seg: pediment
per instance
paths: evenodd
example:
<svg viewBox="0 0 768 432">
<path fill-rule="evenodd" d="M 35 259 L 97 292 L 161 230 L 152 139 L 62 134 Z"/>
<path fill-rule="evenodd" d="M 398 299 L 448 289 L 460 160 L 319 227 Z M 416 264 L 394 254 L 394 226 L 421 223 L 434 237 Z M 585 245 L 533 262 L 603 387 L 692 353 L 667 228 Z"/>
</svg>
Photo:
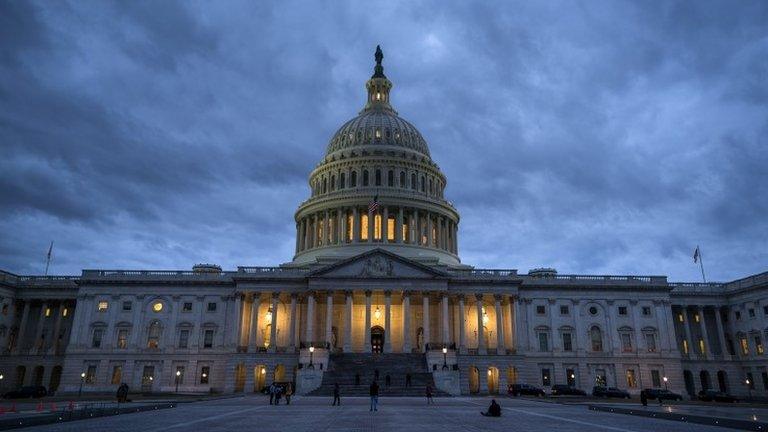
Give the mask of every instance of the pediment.
<svg viewBox="0 0 768 432">
<path fill-rule="evenodd" d="M 316 270 L 310 273 L 308 277 L 335 278 L 413 278 L 430 279 L 448 277 L 447 273 L 408 259 L 382 249 L 375 249 Z"/>
</svg>

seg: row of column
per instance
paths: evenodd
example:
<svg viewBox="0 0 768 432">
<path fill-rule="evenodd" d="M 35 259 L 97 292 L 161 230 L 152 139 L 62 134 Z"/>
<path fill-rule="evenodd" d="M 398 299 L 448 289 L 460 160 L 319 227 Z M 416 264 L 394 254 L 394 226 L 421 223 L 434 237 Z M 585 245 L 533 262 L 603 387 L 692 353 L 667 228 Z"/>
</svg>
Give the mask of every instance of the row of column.
<svg viewBox="0 0 768 432">
<path fill-rule="evenodd" d="M 332 245 L 379 242 L 416 244 L 446 250 L 455 254 L 458 249 L 457 235 L 458 231 L 458 224 L 450 218 L 436 213 L 412 208 L 381 206 L 376 212 L 368 213 L 366 208 L 352 207 L 342 207 L 335 209 L 329 209 L 306 216 L 297 223 L 296 253 L 322 246 Z M 389 219 L 393 220 L 394 233 L 389 233 Z"/>
<path fill-rule="evenodd" d="M 69 301 L 61 300 L 43 300 L 40 304 L 39 318 L 30 325 L 32 301 L 26 301 L 18 301 L 23 303 L 21 315 L 17 325 L 7 330 L 1 342 L 3 348 L 10 348 L 12 354 L 21 354 L 25 340 L 30 332 L 34 331 L 34 337 L 30 352 L 34 354 L 46 354 L 55 355 L 58 348 L 58 336 L 61 331 L 62 321 L 66 315 L 71 314 L 73 308 Z M 47 339 L 43 339 L 43 333 L 47 319 L 53 319 L 53 330 Z M 9 346 L 10 342 L 13 336 L 13 346 Z"/>
<path fill-rule="evenodd" d="M 706 358 L 712 358 L 713 356 L 708 330 L 706 325 L 705 310 L 704 306 L 697 305 L 692 307 L 686 306 L 681 306 L 681 312 L 684 319 L 682 325 L 684 329 L 684 334 L 689 356 L 694 352 L 694 346 L 692 334 L 692 323 L 690 318 L 689 309 L 693 309 L 694 316 L 698 316 L 699 332 L 703 341 L 704 351 L 696 344 L 698 350 L 700 355 Z M 725 337 L 725 331 L 719 307 L 714 310 L 718 340 L 722 355 L 727 355 L 727 351 Z"/>
</svg>

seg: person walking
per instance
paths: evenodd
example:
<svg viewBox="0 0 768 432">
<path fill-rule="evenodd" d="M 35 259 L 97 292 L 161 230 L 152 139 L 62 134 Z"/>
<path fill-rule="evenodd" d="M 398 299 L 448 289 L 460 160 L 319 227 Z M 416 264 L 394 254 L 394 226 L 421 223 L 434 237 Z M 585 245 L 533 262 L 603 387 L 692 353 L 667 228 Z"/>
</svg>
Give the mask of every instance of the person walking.
<svg viewBox="0 0 768 432">
<path fill-rule="evenodd" d="M 410 387 L 411 385 L 411 375 L 408 371 L 408 373 L 406 373 L 405 381 L 405 385 L 406 387 Z"/>
<path fill-rule="evenodd" d="M 282 387 L 279 385 L 275 385 L 275 405 L 279 405 L 281 397 L 282 397 Z"/>
<path fill-rule="evenodd" d="M 276 387 L 274 382 L 269 386 L 268 391 L 268 392 L 270 396 L 270 405 L 274 405 L 275 393 L 276 392 L 275 387 Z"/>
<path fill-rule="evenodd" d="M 646 391 L 645 390 L 641 390 L 640 395 L 640 400 L 643 407 L 647 407 L 648 404 Z"/>
<path fill-rule="evenodd" d="M 370 386 L 369 390 L 371 403 L 370 406 L 370 411 L 377 411 L 377 407 L 379 391 L 379 386 L 375 380 L 374 380 Z"/>
<path fill-rule="evenodd" d="M 292 383 L 289 382 L 286 387 L 285 393 L 286 405 L 290 405 L 291 399 L 292 393 L 293 395 Z"/>
<path fill-rule="evenodd" d="M 434 404 L 433 398 L 433 394 L 431 385 L 428 384 L 426 387 L 426 393 L 427 403 L 430 404 Z"/>
<path fill-rule="evenodd" d="M 340 387 L 338 383 L 338 382 L 334 384 L 333 394 L 334 398 L 333 401 L 332 406 L 336 406 L 336 405 L 340 406 Z"/>
</svg>

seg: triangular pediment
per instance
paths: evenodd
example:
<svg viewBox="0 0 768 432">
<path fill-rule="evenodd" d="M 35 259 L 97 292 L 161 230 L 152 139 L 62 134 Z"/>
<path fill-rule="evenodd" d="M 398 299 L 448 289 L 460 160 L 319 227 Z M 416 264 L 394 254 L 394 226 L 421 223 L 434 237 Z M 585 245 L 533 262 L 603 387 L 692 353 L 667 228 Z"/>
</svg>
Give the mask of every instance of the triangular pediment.
<svg viewBox="0 0 768 432">
<path fill-rule="evenodd" d="M 376 249 L 348 258 L 322 268 L 313 271 L 307 276 L 326 278 L 412 278 L 429 279 L 450 277 L 447 273 L 419 263 L 382 249 Z"/>
</svg>

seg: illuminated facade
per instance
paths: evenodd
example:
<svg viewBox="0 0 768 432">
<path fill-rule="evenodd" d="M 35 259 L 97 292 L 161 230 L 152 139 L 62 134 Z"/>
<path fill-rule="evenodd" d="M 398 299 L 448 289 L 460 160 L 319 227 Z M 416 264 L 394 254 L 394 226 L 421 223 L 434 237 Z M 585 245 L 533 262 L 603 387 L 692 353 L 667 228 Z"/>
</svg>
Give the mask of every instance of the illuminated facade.
<svg viewBox="0 0 768 432">
<path fill-rule="evenodd" d="M 768 333 L 768 272 L 724 284 L 671 283 L 663 276 L 610 276 L 562 275 L 549 268 L 520 273 L 515 270 L 479 269 L 461 263 L 458 252 L 459 212 L 443 197 L 447 182 L 415 127 L 398 116 L 390 102 L 391 83 L 384 74 L 379 50 L 374 73 L 366 85 L 368 97 L 364 109 L 332 137 L 325 155 L 309 177 L 311 195 L 296 211 L 296 253 L 292 262 L 276 267 L 239 267 L 228 272 L 214 265 L 196 265 L 191 271 L 113 270 L 84 270 L 80 276 L 20 276 L 0 271 L 0 332 L 2 388 L 39 384 L 66 392 L 114 391 L 121 381 L 144 391 L 175 391 L 177 380 L 181 392 L 251 392 L 272 381 L 295 381 L 300 394 L 320 387 L 329 364 L 344 356 L 393 358 L 418 352 L 423 373 L 431 373 L 437 387 L 451 394 L 498 393 L 514 382 L 539 385 L 570 384 L 589 390 L 594 385 L 616 386 L 637 394 L 641 388 L 662 387 L 689 393 L 705 388 L 720 388 L 736 394 L 768 395 L 765 344 Z"/>
</svg>

